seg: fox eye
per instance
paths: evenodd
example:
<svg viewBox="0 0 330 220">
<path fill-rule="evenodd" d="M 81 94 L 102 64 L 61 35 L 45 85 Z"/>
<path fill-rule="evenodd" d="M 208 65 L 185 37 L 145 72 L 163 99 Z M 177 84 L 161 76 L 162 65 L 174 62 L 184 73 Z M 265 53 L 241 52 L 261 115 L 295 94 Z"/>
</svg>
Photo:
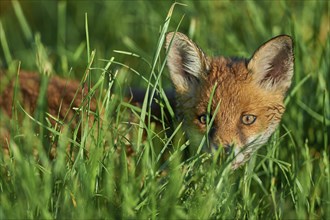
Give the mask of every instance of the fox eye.
<svg viewBox="0 0 330 220">
<path fill-rule="evenodd" d="M 198 117 L 200 123 L 204 125 L 207 123 L 207 115 L 205 114 L 201 115 Z"/>
<path fill-rule="evenodd" d="M 255 115 L 249 114 L 245 114 L 241 116 L 241 122 L 245 125 L 250 125 L 254 123 L 256 121 L 257 117 Z"/>
</svg>

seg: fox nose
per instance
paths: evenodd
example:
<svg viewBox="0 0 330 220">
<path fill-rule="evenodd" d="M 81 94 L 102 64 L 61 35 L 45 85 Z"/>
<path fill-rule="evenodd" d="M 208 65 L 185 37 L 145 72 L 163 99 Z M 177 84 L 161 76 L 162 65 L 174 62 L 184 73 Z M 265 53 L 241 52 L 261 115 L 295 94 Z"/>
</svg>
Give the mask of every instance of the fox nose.
<svg viewBox="0 0 330 220">
<path fill-rule="evenodd" d="M 232 150 L 234 146 L 234 144 L 225 144 L 224 147 L 225 152 L 227 155 L 231 154 Z"/>
</svg>

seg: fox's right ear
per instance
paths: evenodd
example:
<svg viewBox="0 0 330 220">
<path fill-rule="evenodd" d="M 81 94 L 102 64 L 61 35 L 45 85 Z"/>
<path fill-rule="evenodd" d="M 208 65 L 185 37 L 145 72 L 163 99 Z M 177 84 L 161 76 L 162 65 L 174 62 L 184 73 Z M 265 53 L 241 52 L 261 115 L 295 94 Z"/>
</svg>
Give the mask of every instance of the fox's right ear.
<svg viewBox="0 0 330 220">
<path fill-rule="evenodd" d="M 196 87 L 196 83 L 201 79 L 206 77 L 209 67 L 209 62 L 202 50 L 185 35 L 181 33 L 177 32 L 171 32 L 166 35 L 166 40 L 165 47 L 168 53 L 167 58 L 167 64 L 170 72 L 170 76 L 173 83 L 178 93 L 184 93 Z"/>
</svg>

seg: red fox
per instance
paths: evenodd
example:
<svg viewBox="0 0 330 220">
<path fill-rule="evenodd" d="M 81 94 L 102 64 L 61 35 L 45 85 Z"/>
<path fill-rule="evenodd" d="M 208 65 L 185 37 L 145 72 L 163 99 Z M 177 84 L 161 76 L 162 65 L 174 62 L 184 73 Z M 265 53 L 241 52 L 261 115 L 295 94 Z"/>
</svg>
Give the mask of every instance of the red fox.
<svg viewBox="0 0 330 220">
<path fill-rule="evenodd" d="M 267 141 L 278 125 L 285 110 L 283 100 L 287 91 L 290 86 L 293 73 L 293 54 L 292 41 L 289 36 L 283 35 L 273 38 L 258 48 L 250 60 L 219 57 L 213 58 L 206 56 L 202 50 L 184 34 L 171 32 L 167 34 L 165 46 L 167 53 L 167 62 L 170 73 L 170 77 L 175 88 L 176 97 L 170 97 L 170 103 L 176 102 L 176 113 L 183 122 L 185 130 L 192 146 L 200 146 L 204 136 L 206 137 L 205 148 L 210 150 L 222 147 L 227 151 L 234 151 L 236 157 L 232 164 L 232 168 L 237 168 L 249 159 L 252 153 Z M 83 96 L 88 95 L 75 91 L 83 90 L 78 82 L 65 80 L 53 76 L 49 81 L 47 91 L 48 112 L 56 118 L 70 120 L 76 112 L 71 108 L 82 106 Z M 23 105 L 29 112 L 33 112 L 36 107 L 41 81 L 39 74 L 21 71 L 19 78 L 19 85 L 23 99 Z M 10 82 L 6 88 L 1 90 L 0 99 L 0 108 L 11 117 L 11 112 L 14 84 Z M 133 102 L 143 102 L 143 98 L 133 93 Z M 90 105 L 92 111 L 96 110 L 96 100 L 92 99 Z M 1 75 L 7 75 L 0 71 Z"/>
<path fill-rule="evenodd" d="M 202 50 L 184 34 L 171 32 L 166 36 L 167 61 L 171 79 L 176 90 L 177 112 L 183 121 L 185 130 L 192 145 L 199 146 L 205 134 L 209 143 L 208 147 L 217 149 L 220 145 L 228 151 L 234 151 L 235 158 L 231 166 L 235 169 L 248 160 L 253 152 L 266 142 L 278 126 L 285 109 L 283 102 L 286 93 L 291 84 L 294 62 L 292 37 L 285 35 L 281 35 L 274 38 L 265 43 L 256 50 L 251 59 L 242 59 L 206 56 Z"/>
</svg>

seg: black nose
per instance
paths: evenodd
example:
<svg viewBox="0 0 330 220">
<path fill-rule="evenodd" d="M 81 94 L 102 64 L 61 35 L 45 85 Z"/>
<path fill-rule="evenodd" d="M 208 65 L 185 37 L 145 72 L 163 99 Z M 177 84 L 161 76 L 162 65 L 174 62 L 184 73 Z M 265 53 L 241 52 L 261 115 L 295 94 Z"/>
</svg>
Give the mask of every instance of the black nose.
<svg viewBox="0 0 330 220">
<path fill-rule="evenodd" d="M 224 144 L 224 149 L 226 154 L 228 155 L 231 154 L 232 150 L 234 146 L 233 144 L 226 144 L 225 146 Z"/>
</svg>

